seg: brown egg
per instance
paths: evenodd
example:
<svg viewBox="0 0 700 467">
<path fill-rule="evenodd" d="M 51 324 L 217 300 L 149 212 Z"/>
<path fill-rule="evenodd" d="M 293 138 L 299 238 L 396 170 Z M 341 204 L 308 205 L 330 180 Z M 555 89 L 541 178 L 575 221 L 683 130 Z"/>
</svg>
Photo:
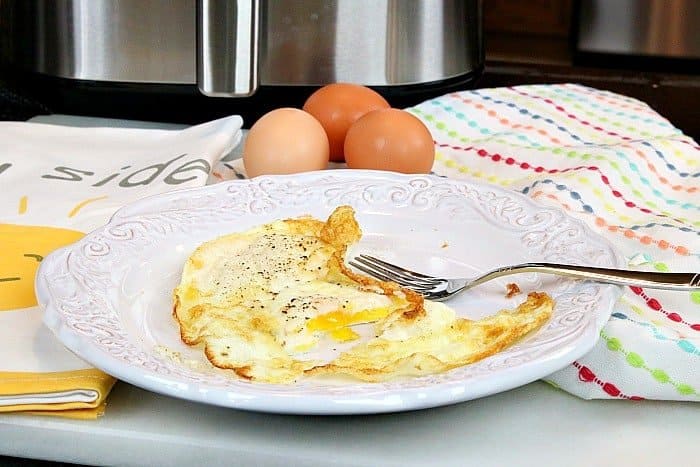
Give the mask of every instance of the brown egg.
<svg viewBox="0 0 700 467">
<path fill-rule="evenodd" d="M 347 132 L 344 145 L 345 158 L 349 168 L 386 170 L 407 173 L 429 173 L 434 163 L 435 153 L 432 135 L 427 128 L 418 118 L 406 111 L 395 109 L 383 109 L 369 112 L 354 123 Z"/>
<path fill-rule="evenodd" d="M 329 148 L 327 136 L 321 124 L 311 115 L 301 110 L 293 108 L 280 108 L 267 113 L 263 116 L 253 125 L 248 133 L 244 146 L 243 159 L 247 175 L 251 177 L 267 174 L 289 174 L 323 169 L 327 168 L 329 160 Z"/>
<path fill-rule="evenodd" d="M 344 142 L 347 131 L 352 124 L 369 111 L 391 107 L 389 103 L 379 94 L 370 88 L 356 84 L 342 83 L 334 83 L 323 87 L 314 92 L 305 102 L 303 109 L 316 117 L 324 128 L 329 139 L 330 151 L 330 161 L 344 162 Z"/>
</svg>

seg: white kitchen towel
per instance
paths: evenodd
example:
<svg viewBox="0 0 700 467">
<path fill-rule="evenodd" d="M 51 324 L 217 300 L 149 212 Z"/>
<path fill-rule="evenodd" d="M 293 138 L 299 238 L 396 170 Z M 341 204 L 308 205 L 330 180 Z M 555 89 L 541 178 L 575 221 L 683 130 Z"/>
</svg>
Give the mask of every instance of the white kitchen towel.
<svg viewBox="0 0 700 467">
<path fill-rule="evenodd" d="M 700 272 L 700 146 L 646 104 L 629 97 L 576 84 L 516 86 L 451 93 L 407 109 L 425 122 L 435 139 L 437 159 L 432 171 L 444 176 L 485 181 L 523 193 L 545 205 L 558 206 L 612 242 L 628 260 L 628 269 L 668 272 Z M 700 401 L 700 292 L 675 292 L 627 286 L 592 351 L 545 380 L 584 399 L 602 398 L 631 400 L 646 399 Z"/>
<path fill-rule="evenodd" d="M 38 263 L 51 251 L 74 241 L 93 229 L 107 222 L 115 210 L 142 197 L 173 190 L 204 185 L 216 171 L 211 169 L 240 142 L 242 121 L 237 115 L 180 130 L 113 128 L 80 128 L 28 122 L 0 122 L 0 411 L 53 411 L 80 417 L 91 417 L 101 412 L 106 396 L 115 380 L 93 368 L 66 350 L 42 324 L 42 312 L 36 303 L 33 284 Z"/>
<path fill-rule="evenodd" d="M 452 178 L 475 180 L 496 184 L 524 194 L 544 204 L 560 207 L 612 242 L 628 258 L 628 269 L 668 272 L 700 272 L 700 146 L 646 104 L 630 97 L 575 84 L 516 86 L 449 93 L 406 109 L 424 121 L 433 136 L 437 155 L 432 173 Z M 545 380 L 584 399 L 663 400 L 700 401 L 700 292 L 677 292 L 627 286 L 593 350 Z M 224 171 L 226 177 L 246 177 L 241 161 Z"/>
</svg>

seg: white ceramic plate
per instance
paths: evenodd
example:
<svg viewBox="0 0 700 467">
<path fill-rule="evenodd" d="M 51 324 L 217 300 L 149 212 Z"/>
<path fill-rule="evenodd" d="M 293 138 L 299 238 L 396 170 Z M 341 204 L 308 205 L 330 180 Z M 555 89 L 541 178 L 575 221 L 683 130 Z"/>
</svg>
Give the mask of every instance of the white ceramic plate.
<svg viewBox="0 0 700 467">
<path fill-rule="evenodd" d="M 196 246 L 219 235 L 245 229 L 277 219 L 309 214 L 323 219 L 339 204 L 353 205 L 365 236 L 349 253 L 364 252 L 437 276 L 466 276 L 507 264 L 537 260 L 617 267 L 623 263 L 610 244 L 559 210 L 541 206 L 523 196 L 492 186 L 428 176 L 411 176 L 369 171 L 341 170 L 228 182 L 148 198 L 119 210 L 107 225 L 91 233 L 78 242 L 48 256 L 42 263 L 36 280 L 38 300 L 45 308 L 45 323 L 68 348 L 94 366 L 122 380 L 153 391 L 190 400 L 240 409 L 297 414 L 351 414 L 399 411 L 446 405 L 504 391 L 547 376 L 586 353 L 594 344 L 620 292 L 619 287 L 574 281 L 552 276 L 525 274 L 487 283 L 447 302 L 462 316 L 478 318 L 517 304 L 525 295 L 505 299 L 505 283 L 515 281 L 523 291 L 547 291 L 556 301 L 553 317 L 543 328 L 506 350 L 479 362 L 446 373 L 379 384 L 328 379 L 306 379 L 292 385 L 269 385 L 238 380 L 232 373 L 211 367 L 200 349 L 187 347 L 179 339 L 179 328 L 171 315 L 173 294 L 183 263 Z"/>
</svg>

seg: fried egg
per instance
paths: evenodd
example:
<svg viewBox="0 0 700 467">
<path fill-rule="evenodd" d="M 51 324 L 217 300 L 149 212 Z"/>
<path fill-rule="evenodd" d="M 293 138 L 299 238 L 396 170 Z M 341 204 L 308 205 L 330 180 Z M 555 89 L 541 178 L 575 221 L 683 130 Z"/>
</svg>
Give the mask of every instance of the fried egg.
<svg viewBox="0 0 700 467">
<path fill-rule="evenodd" d="M 233 369 L 240 376 L 257 381 L 283 383 L 296 380 L 305 371 L 322 363 L 307 356 L 324 337 L 338 343 L 352 341 L 360 337 L 351 326 L 377 321 L 396 311 L 412 309 L 421 299 L 417 295 L 392 285 L 357 276 L 345 268 L 343 260 L 347 246 L 360 238 L 361 232 L 350 207 L 338 207 L 324 223 L 310 217 L 277 221 L 244 232 L 227 235 L 203 244 L 191 255 L 184 266 L 181 281 L 175 291 L 174 315 L 179 323 L 182 341 L 190 345 L 203 345 L 206 357 L 217 367 Z"/>
<path fill-rule="evenodd" d="M 208 360 L 216 367 L 233 370 L 238 376 L 256 382 L 289 384 L 306 375 L 343 374 L 367 381 L 377 381 L 444 371 L 473 362 L 499 351 L 544 323 L 552 313 L 553 301 L 545 294 L 532 294 L 514 311 L 505 310 L 477 322 L 460 318 L 445 304 L 426 301 L 419 295 L 392 282 L 383 282 L 354 273 L 344 265 L 347 247 L 361 238 L 361 231 L 350 206 L 342 206 L 335 209 L 325 222 L 309 217 L 275 221 L 243 232 L 226 235 L 204 243 L 193 252 L 184 265 L 180 283 L 175 289 L 173 314 L 179 325 L 182 342 L 192 346 L 201 346 Z M 320 359 L 318 349 L 330 345 L 346 348 L 329 360 Z M 360 336 L 357 328 L 373 322 L 370 336 Z"/>
</svg>

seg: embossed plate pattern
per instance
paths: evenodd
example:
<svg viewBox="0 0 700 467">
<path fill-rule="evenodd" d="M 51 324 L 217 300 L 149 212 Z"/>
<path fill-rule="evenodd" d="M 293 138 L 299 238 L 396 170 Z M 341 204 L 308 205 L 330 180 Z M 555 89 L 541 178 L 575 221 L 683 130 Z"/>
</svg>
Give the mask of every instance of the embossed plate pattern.
<svg viewBox="0 0 700 467">
<path fill-rule="evenodd" d="M 430 176 L 413 176 L 370 171 L 338 170 L 232 181 L 148 198 L 118 210 L 108 224 L 94 231 L 75 244 L 54 252 L 42 262 L 37 278 L 37 297 L 45 308 L 44 321 L 64 345 L 91 364 L 127 382 L 163 394 L 226 407 L 269 412 L 307 414 L 362 414 L 418 409 L 464 401 L 517 387 L 555 372 L 591 349 L 620 292 L 618 287 L 529 274 L 509 277 L 524 291 L 545 290 L 557 301 L 553 317 L 544 327 L 508 349 L 482 361 L 446 373 L 377 384 L 327 378 L 309 378 L 288 386 L 250 383 L 209 365 L 200 349 L 190 348 L 180 342 L 178 327 L 171 315 L 173 290 L 185 259 L 198 244 L 226 233 L 242 230 L 277 219 L 309 214 L 323 219 L 341 203 L 354 206 L 364 237 L 349 253 L 367 252 L 424 272 L 445 276 L 469 275 L 505 264 L 542 260 L 614 267 L 622 266 L 621 259 L 609 243 L 558 209 L 541 206 L 523 196 L 497 187 Z M 463 316 L 478 318 L 517 304 L 524 296 L 505 299 L 505 281 L 497 280 L 468 291 L 447 303 Z"/>
</svg>

